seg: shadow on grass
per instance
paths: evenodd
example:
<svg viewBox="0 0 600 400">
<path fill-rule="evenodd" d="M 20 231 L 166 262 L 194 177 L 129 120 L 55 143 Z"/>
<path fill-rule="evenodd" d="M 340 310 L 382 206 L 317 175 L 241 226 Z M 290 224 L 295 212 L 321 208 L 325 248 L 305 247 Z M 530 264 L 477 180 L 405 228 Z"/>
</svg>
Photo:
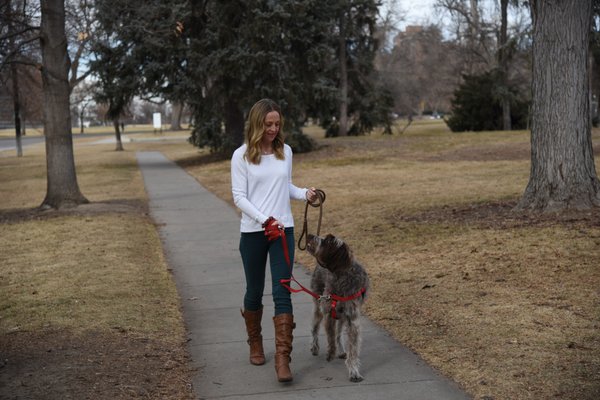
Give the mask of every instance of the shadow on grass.
<svg viewBox="0 0 600 400">
<path fill-rule="evenodd" d="M 509 200 L 507 201 L 495 201 L 471 204 L 449 205 L 438 207 L 413 215 L 402 215 L 398 213 L 393 217 L 401 221 L 417 223 L 437 223 L 441 224 L 448 223 L 473 226 L 479 228 L 506 229 L 528 227 L 568 226 L 575 227 L 595 227 L 600 226 L 600 207 L 587 210 L 564 210 L 558 213 L 539 213 L 514 210 L 518 200 Z"/>
<path fill-rule="evenodd" d="M 100 202 L 92 202 L 74 207 L 67 207 L 59 209 L 43 209 L 39 207 L 0 210 L 0 224 L 7 224 L 38 220 L 43 220 L 65 216 L 89 216 L 105 214 L 130 214 L 143 215 L 148 214 L 148 206 L 142 199 L 114 199 Z"/>
</svg>

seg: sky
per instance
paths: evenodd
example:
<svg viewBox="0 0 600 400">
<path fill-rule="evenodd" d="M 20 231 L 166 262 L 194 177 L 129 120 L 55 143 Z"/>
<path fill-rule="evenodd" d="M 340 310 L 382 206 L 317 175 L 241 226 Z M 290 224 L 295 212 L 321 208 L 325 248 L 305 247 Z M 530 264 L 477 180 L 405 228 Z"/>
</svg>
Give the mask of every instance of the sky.
<svg viewBox="0 0 600 400">
<path fill-rule="evenodd" d="M 433 5 L 436 0 L 399 0 L 398 3 L 400 10 L 405 15 L 404 21 L 400 22 L 400 27 L 403 28 L 407 25 L 422 25 L 428 22 L 436 22 L 438 18 L 434 13 Z"/>
<path fill-rule="evenodd" d="M 422 25 L 435 24 L 443 27 L 447 25 L 449 14 L 440 10 L 437 10 L 433 7 L 437 0 L 395 0 L 397 4 L 398 14 L 404 18 L 397 24 L 397 29 L 404 30 L 407 25 Z M 488 0 L 486 1 L 480 1 L 480 11 L 482 18 L 488 19 L 493 18 L 499 18 L 498 5 L 496 1 Z M 517 11 L 510 6 L 508 11 L 509 23 L 515 23 L 522 19 L 527 20 L 529 15 L 527 10 L 522 8 Z M 384 0 L 382 12 L 385 12 L 386 6 L 395 1 L 393 0 Z"/>
</svg>

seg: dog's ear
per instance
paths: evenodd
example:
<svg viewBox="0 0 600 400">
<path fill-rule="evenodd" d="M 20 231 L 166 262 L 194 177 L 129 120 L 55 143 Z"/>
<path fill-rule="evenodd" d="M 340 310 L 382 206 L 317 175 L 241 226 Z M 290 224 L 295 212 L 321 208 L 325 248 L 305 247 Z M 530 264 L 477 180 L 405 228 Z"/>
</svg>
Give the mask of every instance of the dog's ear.
<svg viewBox="0 0 600 400">
<path fill-rule="evenodd" d="M 332 238 L 335 242 L 335 249 L 331 249 L 330 258 L 328 265 L 331 271 L 341 271 L 350 267 L 353 261 L 353 255 L 349 246 L 344 242 L 340 239 L 332 236 Z"/>
<path fill-rule="evenodd" d="M 353 254 L 349 246 L 344 242 L 343 241 L 343 245 L 340 247 L 341 257 L 343 261 L 343 265 L 345 265 L 349 267 L 353 262 Z"/>
</svg>

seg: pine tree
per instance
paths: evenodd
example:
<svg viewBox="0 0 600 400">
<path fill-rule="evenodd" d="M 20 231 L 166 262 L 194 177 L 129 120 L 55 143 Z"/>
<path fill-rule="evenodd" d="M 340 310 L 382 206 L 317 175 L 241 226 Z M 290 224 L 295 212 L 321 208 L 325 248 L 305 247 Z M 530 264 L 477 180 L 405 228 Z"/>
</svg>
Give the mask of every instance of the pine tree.
<svg viewBox="0 0 600 400">
<path fill-rule="evenodd" d="M 242 143 L 245 114 L 258 99 L 270 97 L 282 105 L 288 133 L 297 134 L 308 116 L 318 117 L 325 126 L 339 116 L 340 96 L 339 43 L 343 38 L 347 55 L 347 112 L 356 123 L 351 132 L 362 133 L 386 118 L 390 97 L 374 95 L 373 61 L 377 45 L 373 38 L 378 2 L 372 0 L 324 2 L 317 0 L 247 0 L 205 0 L 131 1 L 103 0 L 99 9 L 103 28 L 112 35 L 109 47 L 124 47 L 120 53 L 127 65 L 130 61 L 139 66 L 139 93 L 149 93 L 177 101 L 185 101 L 192 111 L 193 125 L 192 143 L 229 154 Z M 341 36 L 339 16 L 346 15 L 345 35 Z M 103 68 L 111 63 L 98 62 L 96 67 Z"/>
</svg>

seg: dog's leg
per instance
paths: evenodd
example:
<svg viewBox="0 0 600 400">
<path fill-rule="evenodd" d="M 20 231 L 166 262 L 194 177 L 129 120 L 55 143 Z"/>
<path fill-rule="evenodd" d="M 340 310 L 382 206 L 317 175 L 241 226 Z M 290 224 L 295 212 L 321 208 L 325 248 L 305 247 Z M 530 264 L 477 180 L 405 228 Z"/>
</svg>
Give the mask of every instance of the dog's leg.
<svg viewBox="0 0 600 400">
<path fill-rule="evenodd" d="M 311 352 L 314 356 L 318 355 L 319 351 L 318 335 L 321 322 L 323 318 L 323 313 L 321 312 L 319 300 L 313 299 L 314 307 L 313 313 L 312 330 L 311 329 L 312 337 Z"/>
<path fill-rule="evenodd" d="M 327 357 L 327 361 L 330 361 L 334 359 L 336 355 L 336 342 L 335 338 L 336 332 L 336 319 L 335 321 L 329 313 L 325 317 L 325 328 L 327 336 L 328 348 Z"/>
<path fill-rule="evenodd" d="M 342 338 L 343 328 L 345 324 L 345 320 L 344 318 L 340 318 L 337 322 L 336 333 L 336 339 L 337 347 L 339 352 L 338 354 L 338 358 L 342 359 L 346 359 L 346 354 L 342 340 Z"/>
<path fill-rule="evenodd" d="M 345 362 L 348 369 L 350 381 L 355 382 L 359 382 L 363 380 L 363 378 L 360 374 L 359 369 L 360 364 L 359 355 L 361 340 L 361 336 L 360 327 L 358 319 L 351 320 L 347 327 L 347 358 Z"/>
</svg>

